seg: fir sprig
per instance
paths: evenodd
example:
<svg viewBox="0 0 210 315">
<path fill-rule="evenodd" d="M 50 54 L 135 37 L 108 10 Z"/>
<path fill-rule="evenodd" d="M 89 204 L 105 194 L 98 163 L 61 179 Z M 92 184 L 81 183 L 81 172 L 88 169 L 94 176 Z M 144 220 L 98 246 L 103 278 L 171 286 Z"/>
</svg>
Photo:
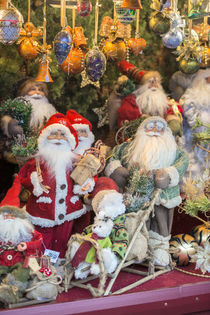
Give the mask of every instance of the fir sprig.
<svg viewBox="0 0 210 315">
<path fill-rule="evenodd" d="M 12 117 L 12 118 L 17 120 L 22 128 L 23 128 L 24 133 L 30 132 L 29 131 L 29 124 L 31 116 L 32 108 L 32 107 L 29 101 L 27 101 L 20 97 L 19 97 L 12 100 L 13 99 L 8 99 L 1 105 L 0 110 L 0 115 L 2 116 L 7 115 Z"/>
<path fill-rule="evenodd" d="M 197 216 L 199 211 L 204 212 L 202 213 L 207 213 L 209 211 L 210 207 L 210 200 L 204 195 L 200 197 L 195 199 L 196 200 L 186 200 L 185 205 L 184 203 L 184 208 L 187 214 L 191 215 L 192 216 Z"/>
<path fill-rule="evenodd" d="M 29 158 L 36 153 L 37 145 L 37 136 L 33 137 L 27 137 L 22 141 L 17 142 L 16 144 L 12 146 L 12 152 L 15 157 L 29 157 Z"/>
</svg>

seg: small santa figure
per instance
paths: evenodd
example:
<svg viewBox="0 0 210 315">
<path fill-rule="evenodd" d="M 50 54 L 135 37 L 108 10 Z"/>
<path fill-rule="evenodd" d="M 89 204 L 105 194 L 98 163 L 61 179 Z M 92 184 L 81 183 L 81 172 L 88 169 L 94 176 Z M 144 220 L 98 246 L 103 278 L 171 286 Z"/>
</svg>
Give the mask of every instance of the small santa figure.
<svg viewBox="0 0 210 315">
<path fill-rule="evenodd" d="M 32 106 L 32 111 L 30 121 L 30 130 L 35 134 L 40 131 L 46 122 L 52 115 L 56 113 L 55 107 L 51 104 L 49 102 L 47 97 L 48 95 L 47 85 L 43 82 L 36 82 L 34 78 L 30 78 L 21 83 L 15 95 L 24 99 L 27 101 L 29 101 Z M 9 137 L 13 136 L 17 136 L 19 134 L 23 134 L 23 130 L 18 121 L 10 116 L 3 116 L 1 119 L 1 125 L 3 133 Z"/>
<path fill-rule="evenodd" d="M 37 254 L 41 248 L 42 242 L 42 235 L 34 229 L 33 225 L 28 221 L 26 211 L 18 206 L 20 206 L 18 195 L 21 189 L 21 185 L 18 176 L 16 176 L 13 185 L 7 193 L 0 205 L 0 275 L 1 279 L 0 290 L 0 302 L 6 305 L 17 302 L 24 292 L 28 284 L 28 280 L 30 279 L 30 269 L 24 266 L 25 259 L 30 256 L 38 255 Z"/>
<path fill-rule="evenodd" d="M 42 233 L 44 245 L 47 249 L 54 250 L 60 253 L 60 258 L 64 257 L 67 245 L 73 226 L 74 220 L 86 213 L 86 206 L 83 204 L 78 195 L 86 194 L 92 191 L 95 184 L 93 178 L 88 178 L 82 186 L 78 185 L 74 185 L 74 183 L 70 176 L 74 163 L 78 156 L 73 152 L 78 144 L 78 140 L 76 131 L 69 122 L 67 118 L 62 114 L 57 113 L 50 118 L 40 134 L 38 140 L 38 153 L 35 159 L 28 160 L 19 173 L 21 184 L 31 192 L 29 199 L 26 205 L 26 211 L 31 222 L 35 225 L 36 229 Z"/>
<path fill-rule="evenodd" d="M 174 100 L 170 100 L 165 92 L 162 87 L 161 82 L 161 77 L 158 71 L 140 71 L 133 65 L 124 60 L 118 64 L 118 65 L 121 72 L 129 77 L 134 79 L 138 84 L 137 88 L 131 94 L 122 99 L 122 104 L 118 110 L 118 128 L 122 127 L 122 125 L 126 122 L 137 119 L 144 116 L 146 117 L 151 116 L 161 116 L 166 120 L 174 135 L 178 135 L 181 136 L 181 119 L 182 109 Z"/>
<path fill-rule="evenodd" d="M 144 120 L 138 128 L 134 139 L 117 146 L 113 150 L 113 152 L 105 171 L 108 176 L 115 180 L 119 187 L 124 188 L 130 196 L 126 199 L 129 200 L 129 204 L 126 203 L 127 211 L 138 211 L 141 207 L 140 201 L 149 202 L 151 194 L 155 188 L 161 188 L 161 192 L 155 206 L 155 216 L 150 218 L 148 225 L 149 232 L 152 245 L 157 249 L 154 252 L 156 263 L 164 266 L 169 264 L 169 255 L 168 250 L 169 246 L 169 242 L 173 218 L 174 207 L 178 206 L 182 201 L 180 195 L 179 184 L 188 166 L 188 158 L 184 150 L 178 148 L 174 137 L 166 121 L 162 118 L 158 116 L 154 116 Z M 133 193 L 130 191 L 133 186 Z"/>
<path fill-rule="evenodd" d="M 67 119 L 68 119 L 74 128 L 77 132 L 78 140 L 78 145 L 75 149 L 74 152 L 80 155 L 83 155 L 85 151 L 91 147 L 95 140 L 95 137 L 92 131 L 92 124 L 85 118 L 74 110 L 68 110 L 66 114 Z"/>
<path fill-rule="evenodd" d="M 207 166 L 206 162 L 208 158 L 209 154 L 209 144 L 202 144 L 203 149 L 196 145 L 193 140 L 193 134 L 203 132 L 205 131 L 205 124 L 210 124 L 210 69 L 200 69 L 197 73 L 192 83 L 191 87 L 188 88 L 180 100 L 180 102 L 183 106 L 184 113 L 183 128 L 184 133 L 181 139 L 180 143 L 187 151 L 189 155 L 190 161 L 189 171 L 188 175 L 193 179 L 199 179 L 202 175 Z M 199 120 L 203 126 L 193 128 L 197 120 Z"/>
</svg>

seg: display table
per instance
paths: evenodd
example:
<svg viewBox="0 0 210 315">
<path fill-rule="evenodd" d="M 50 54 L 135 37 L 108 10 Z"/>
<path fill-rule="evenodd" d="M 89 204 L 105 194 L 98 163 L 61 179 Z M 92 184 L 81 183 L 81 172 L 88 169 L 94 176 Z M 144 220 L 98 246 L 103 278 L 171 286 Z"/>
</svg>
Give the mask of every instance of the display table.
<svg viewBox="0 0 210 315">
<path fill-rule="evenodd" d="M 194 276 L 175 270 L 173 270 L 143 284 L 121 295 L 114 295 L 103 297 L 93 298 L 88 290 L 77 288 L 72 288 L 66 293 L 64 292 L 57 297 L 56 301 L 39 305 L 7 310 L 1 310 L 1 315 L 6 314 L 21 315 L 19 314 L 42 315 L 47 314 L 51 315 L 80 314 L 80 315 L 87 314 L 94 315 L 98 314 L 103 315 L 111 314 L 115 315 L 156 314 L 188 314 L 201 312 L 202 315 L 210 314 L 210 278 Z M 129 273 L 121 272 L 113 287 L 113 291 L 132 282 L 141 278 L 141 276 Z M 193 263 L 191 265 L 182 269 L 188 272 L 195 272 Z"/>
</svg>

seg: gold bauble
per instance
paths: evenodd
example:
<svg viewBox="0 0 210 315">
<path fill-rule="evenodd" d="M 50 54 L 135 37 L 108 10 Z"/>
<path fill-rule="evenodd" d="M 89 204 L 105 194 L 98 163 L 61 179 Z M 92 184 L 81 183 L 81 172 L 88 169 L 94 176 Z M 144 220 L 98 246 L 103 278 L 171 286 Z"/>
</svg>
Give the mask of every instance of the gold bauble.
<svg viewBox="0 0 210 315">
<path fill-rule="evenodd" d="M 128 47 L 130 48 L 134 55 L 139 55 L 139 54 L 146 46 L 146 41 L 142 38 L 131 38 L 126 42 L 128 43 Z"/>
<path fill-rule="evenodd" d="M 160 35 L 160 34 L 164 34 L 168 32 L 170 29 L 171 24 L 170 19 L 161 12 L 155 12 L 151 14 L 149 21 L 149 26 L 151 30 Z"/>
<path fill-rule="evenodd" d="M 102 50 L 105 55 L 109 60 L 117 62 L 121 61 L 125 59 L 127 54 L 127 48 L 125 43 L 122 39 L 118 39 L 113 42 L 108 39 L 107 39 L 102 43 L 101 48 Z"/>
<path fill-rule="evenodd" d="M 66 59 L 65 60 L 61 65 L 62 70 L 67 73 L 70 74 L 76 74 L 81 73 L 84 69 L 84 63 L 85 53 L 79 48 L 72 48 L 69 53 Z"/>
<path fill-rule="evenodd" d="M 172 259 L 179 266 L 185 266 L 189 264 L 191 255 L 195 254 L 196 250 L 196 248 L 198 245 L 194 237 L 188 234 L 179 234 L 173 237 L 172 237 L 170 241 L 169 240 L 170 247 L 170 251 Z"/>
<path fill-rule="evenodd" d="M 179 68 L 183 73 L 188 74 L 192 74 L 198 71 L 200 67 L 200 65 L 199 61 L 195 58 L 190 58 L 186 59 L 185 57 L 183 58 L 179 61 Z"/>
<path fill-rule="evenodd" d="M 20 44 L 18 48 L 18 49 L 20 56 L 24 58 L 25 59 L 29 60 L 33 59 L 37 56 L 39 52 L 38 47 L 38 42 L 34 40 L 32 41 L 31 39 L 27 38 L 25 38 Z"/>
<path fill-rule="evenodd" d="M 210 223 L 209 225 L 203 224 L 204 225 L 199 225 L 195 227 L 192 231 L 192 233 L 197 242 L 200 246 L 203 246 L 206 241 L 207 241 L 208 237 L 210 237 Z"/>
</svg>

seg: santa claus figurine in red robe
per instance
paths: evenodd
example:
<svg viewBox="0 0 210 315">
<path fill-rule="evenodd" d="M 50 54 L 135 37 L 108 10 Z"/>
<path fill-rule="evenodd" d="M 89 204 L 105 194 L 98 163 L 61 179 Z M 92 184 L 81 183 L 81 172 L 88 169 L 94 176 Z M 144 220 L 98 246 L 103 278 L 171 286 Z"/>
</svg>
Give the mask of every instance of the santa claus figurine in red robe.
<svg viewBox="0 0 210 315">
<path fill-rule="evenodd" d="M 174 100 L 170 100 L 165 92 L 162 87 L 161 82 L 161 77 L 159 72 L 155 71 L 141 71 L 133 65 L 124 60 L 118 64 L 120 71 L 124 74 L 129 78 L 133 80 L 137 83 L 137 87 L 135 91 L 123 98 L 122 103 L 118 110 L 118 118 L 117 123 L 119 129 L 126 122 L 138 119 L 139 118 L 145 116 L 146 119 L 149 116 L 160 116 L 166 120 L 174 135 L 178 135 L 181 136 L 181 120 L 182 108 Z"/>
<path fill-rule="evenodd" d="M 86 194 L 92 191 L 96 181 L 89 177 L 82 186 L 78 185 L 74 185 L 74 183 L 70 176 L 74 164 L 77 159 L 77 155 L 73 152 L 78 144 L 78 138 L 75 130 L 64 115 L 59 113 L 52 116 L 40 133 L 38 140 L 38 153 L 35 158 L 28 161 L 21 169 L 19 173 L 21 184 L 31 192 L 30 197 L 26 205 L 26 209 L 29 219 L 35 226 L 38 231 L 42 233 L 44 246 L 48 249 L 59 252 L 60 258 L 64 257 L 68 242 L 73 226 L 74 220 L 86 213 L 86 207 L 79 198 L 79 194 Z"/>
</svg>

